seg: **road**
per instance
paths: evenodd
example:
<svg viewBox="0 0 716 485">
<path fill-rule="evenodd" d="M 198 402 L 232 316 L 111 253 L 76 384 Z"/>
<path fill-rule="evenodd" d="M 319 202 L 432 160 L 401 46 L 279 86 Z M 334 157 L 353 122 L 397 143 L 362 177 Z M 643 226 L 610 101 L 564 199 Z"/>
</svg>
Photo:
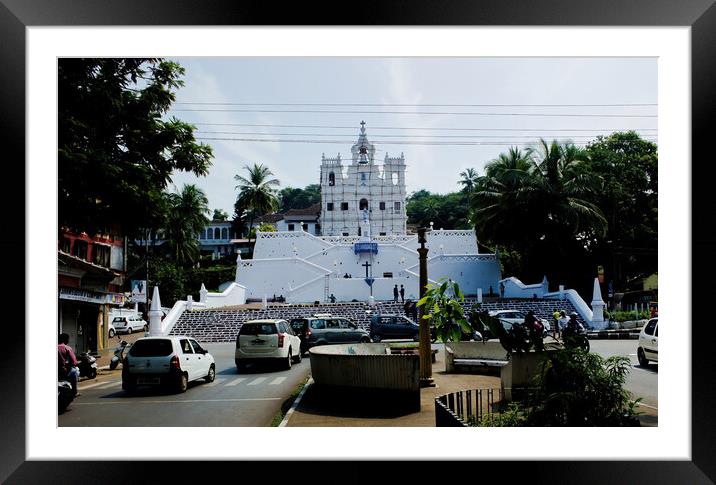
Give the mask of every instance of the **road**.
<svg viewBox="0 0 716 485">
<path fill-rule="evenodd" d="M 191 382 L 186 393 L 177 394 L 149 388 L 140 388 L 135 395 L 129 395 L 121 389 L 121 367 L 113 371 L 104 370 L 96 380 L 82 380 L 79 384 L 80 396 L 73 401 L 66 412 L 58 417 L 59 426 L 97 426 L 102 427 L 127 426 L 170 427 L 193 426 L 219 426 L 240 427 L 269 426 L 274 416 L 299 384 L 304 382 L 310 370 L 310 364 L 307 357 L 287 371 L 268 365 L 247 369 L 238 374 L 234 361 L 235 343 L 201 344 L 214 356 L 216 364 L 216 380 L 211 384 L 201 381 Z"/>
</svg>

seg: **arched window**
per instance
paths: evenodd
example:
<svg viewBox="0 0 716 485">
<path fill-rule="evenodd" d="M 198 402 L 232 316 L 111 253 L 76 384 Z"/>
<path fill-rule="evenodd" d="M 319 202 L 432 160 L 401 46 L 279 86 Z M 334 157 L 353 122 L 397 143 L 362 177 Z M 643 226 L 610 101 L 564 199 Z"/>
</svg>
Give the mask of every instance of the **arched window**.
<svg viewBox="0 0 716 485">
<path fill-rule="evenodd" d="M 392 176 L 392 182 L 395 186 L 396 185 L 399 183 L 399 176 L 397 173 L 393 173 Z"/>
<path fill-rule="evenodd" d="M 220 230 L 219 228 L 215 228 L 214 231 L 214 239 L 220 239 Z"/>
<path fill-rule="evenodd" d="M 207 234 L 206 239 L 210 239 L 209 240 L 213 239 L 213 232 L 212 228 L 207 228 L 206 232 Z"/>
<path fill-rule="evenodd" d="M 224 240 L 228 239 L 228 228 L 222 228 L 221 232 L 222 234 L 222 239 L 224 239 Z"/>
<path fill-rule="evenodd" d="M 359 205 L 359 210 L 364 210 L 368 209 L 368 203 L 367 199 L 364 198 L 360 200 Z"/>
<path fill-rule="evenodd" d="M 330 172 L 328 176 L 328 182 L 329 186 L 334 186 L 335 184 L 335 176 L 334 172 Z"/>
</svg>

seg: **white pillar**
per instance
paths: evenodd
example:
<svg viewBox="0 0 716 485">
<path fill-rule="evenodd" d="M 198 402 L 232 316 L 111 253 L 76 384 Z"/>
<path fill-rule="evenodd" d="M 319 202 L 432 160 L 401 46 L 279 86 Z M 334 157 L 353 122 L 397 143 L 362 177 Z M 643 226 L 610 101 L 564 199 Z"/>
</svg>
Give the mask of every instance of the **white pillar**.
<svg viewBox="0 0 716 485">
<path fill-rule="evenodd" d="M 267 303 L 267 295 L 265 294 L 263 295 L 262 304 L 262 309 L 265 310 L 266 310 L 268 306 Z"/>
<path fill-rule="evenodd" d="M 191 295 L 187 295 L 187 305 L 186 309 L 187 311 L 191 311 L 193 306 L 193 296 Z"/>
<path fill-rule="evenodd" d="M 206 303 L 208 291 L 205 287 L 205 286 L 202 282 L 202 285 L 200 289 L 200 302 L 202 303 Z"/>
<path fill-rule="evenodd" d="M 162 315 L 159 291 L 158 287 L 156 285 L 154 288 L 152 300 L 150 309 L 148 313 L 149 319 L 149 336 L 162 336 L 161 321 Z"/>
<path fill-rule="evenodd" d="M 236 262 L 237 264 L 235 274 L 235 280 L 238 284 L 239 280 L 240 263 L 242 260 L 241 255 L 239 250 L 237 247 L 237 255 Z"/>
<path fill-rule="evenodd" d="M 601 291 L 598 278 L 595 278 L 594 283 L 593 299 L 591 303 L 593 314 L 592 322 L 592 326 L 598 329 L 601 329 L 605 327 L 606 323 L 603 316 L 603 311 L 606 303 L 602 300 Z"/>
<path fill-rule="evenodd" d="M 564 290 L 564 285 L 559 285 L 559 298 L 560 300 L 564 300 L 565 299 Z"/>
<path fill-rule="evenodd" d="M 478 288 L 477 291 L 477 301 L 478 303 L 482 303 L 483 301 L 483 295 L 482 288 Z"/>
</svg>

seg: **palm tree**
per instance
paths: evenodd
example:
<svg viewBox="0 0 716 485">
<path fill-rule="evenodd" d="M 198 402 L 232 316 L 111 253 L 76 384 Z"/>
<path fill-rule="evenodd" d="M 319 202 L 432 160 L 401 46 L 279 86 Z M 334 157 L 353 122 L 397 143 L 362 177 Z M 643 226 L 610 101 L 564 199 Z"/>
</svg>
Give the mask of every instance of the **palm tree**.
<svg viewBox="0 0 716 485">
<path fill-rule="evenodd" d="M 197 236 L 209 221 L 207 216 L 210 212 L 208 205 L 208 200 L 204 192 L 195 185 L 184 185 L 180 193 L 171 193 L 167 195 L 169 210 L 165 230 L 171 256 L 181 265 L 191 265 L 196 261 L 199 255 L 199 244 Z"/>
<path fill-rule="evenodd" d="M 274 175 L 268 168 L 262 164 L 255 164 L 251 167 L 245 165 L 244 169 L 248 171 L 248 175 L 246 178 L 237 174 L 234 178 L 240 183 L 235 187 L 240 191 L 236 201 L 237 213 L 241 213 L 240 208 L 250 212 L 249 232 L 257 214 L 265 214 L 274 211 L 278 206 L 277 188 L 280 184 L 279 180 L 270 177 Z"/>
<path fill-rule="evenodd" d="M 471 193 L 474 189 L 478 176 L 477 172 L 474 168 L 469 168 L 459 174 L 463 178 L 457 182 L 463 186 L 462 192 Z"/>
</svg>

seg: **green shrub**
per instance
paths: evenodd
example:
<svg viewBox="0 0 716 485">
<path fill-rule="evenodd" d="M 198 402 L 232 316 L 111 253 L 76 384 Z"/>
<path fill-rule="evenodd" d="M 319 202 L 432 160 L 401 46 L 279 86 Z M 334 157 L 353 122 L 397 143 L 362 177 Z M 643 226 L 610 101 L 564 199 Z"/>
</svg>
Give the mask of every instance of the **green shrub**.
<svg viewBox="0 0 716 485">
<path fill-rule="evenodd" d="M 508 404 L 507 409 L 500 414 L 496 413 L 485 414 L 478 420 L 475 416 L 471 416 L 468 420 L 468 426 L 491 427 L 507 427 L 524 426 L 528 425 L 528 412 L 521 404 L 513 402 Z"/>
</svg>

